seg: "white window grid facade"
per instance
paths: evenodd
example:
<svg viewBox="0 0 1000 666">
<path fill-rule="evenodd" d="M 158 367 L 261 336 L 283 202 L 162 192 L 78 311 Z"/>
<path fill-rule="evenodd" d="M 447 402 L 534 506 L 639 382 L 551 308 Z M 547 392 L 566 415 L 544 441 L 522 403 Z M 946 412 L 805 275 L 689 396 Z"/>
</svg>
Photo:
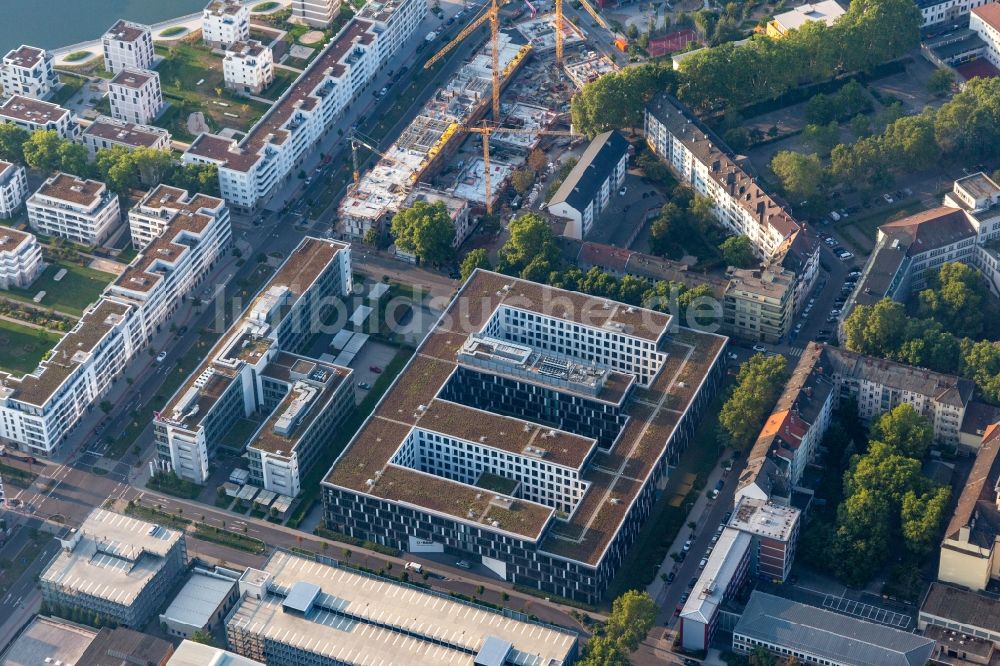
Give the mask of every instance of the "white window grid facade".
<svg viewBox="0 0 1000 666">
<path fill-rule="evenodd" d="M 110 32 L 105 34 L 102 39 L 105 69 L 112 74 L 116 74 L 124 69 L 130 68 L 137 69 L 151 69 L 154 61 L 154 50 L 151 29 L 147 26 L 140 26 L 139 24 L 129 23 L 129 27 L 142 30 L 140 34 L 135 40 L 130 41 L 116 38 L 114 34 Z"/>
<path fill-rule="evenodd" d="M 109 83 L 109 96 L 113 118 L 136 124 L 147 124 L 155 119 L 163 105 L 162 91 L 158 72 L 153 71 L 143 71 L 142 75 L 149 77 L 139 88 L 113 83 Z"/>
</svg>

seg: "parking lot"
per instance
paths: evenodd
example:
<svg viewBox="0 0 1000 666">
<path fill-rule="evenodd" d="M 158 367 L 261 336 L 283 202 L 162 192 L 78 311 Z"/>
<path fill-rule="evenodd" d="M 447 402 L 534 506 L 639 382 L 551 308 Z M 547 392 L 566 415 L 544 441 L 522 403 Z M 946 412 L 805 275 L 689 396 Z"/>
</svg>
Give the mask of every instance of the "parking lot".
<svg viewBox="0 0 1000 666">
<path fill-rule="evenodd" d="M 371 387 L 385 368 L 392 360 L 399 350 L 397 348 L 384 343 L 369 339 L 354 359 L 349 365 L 354 371 L 353 379 L 355 384 L 355 404 L 359 404 L 366 396 L 368 389 L 363 387 Z"/>
<path fill-rule="evenodd" d="M 647 249 L 642 229 L 649 211 L 658 212 L 667 201 L 667 197 L 656 184 L 644 182 L 643 178 L 633 173 L 627 173 L 624 181 L 625 195 L 621 194 L 621 190 L 613 193 L 608 207 L 597 220 L 586 240 L 643 251 Z"/>
</svg>

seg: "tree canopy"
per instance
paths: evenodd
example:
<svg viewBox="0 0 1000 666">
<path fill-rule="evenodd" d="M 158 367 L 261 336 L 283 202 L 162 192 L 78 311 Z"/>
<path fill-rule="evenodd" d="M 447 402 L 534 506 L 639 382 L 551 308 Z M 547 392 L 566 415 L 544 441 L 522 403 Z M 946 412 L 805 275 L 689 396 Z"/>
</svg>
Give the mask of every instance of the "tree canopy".
<svg viewBox="0 0 1000 666">
<path fill-rule="evenodd" d="M 824 177 L 824 170 L 818 154 L 804 154 L 788 150 L 776 152 L 770 164 L 771 169 L 779 179 L 785 192 L 796 200 L 807 200 L 815 195 L 819 189 Z"/>
<path fill-rule="evenodd" d="M 502 272 L 516 275 L 539 282 L 546 282 L 549 273 L 556 268 L 559 252 L 554 233 L 545 219 L 534 213 L 529 213 L 518 218 L 512 219 L 508 225 L 509 238 L 499 251 L 499 267 Z"/>
<path fill-rule="evenodd" d="M 741 365 L 737 378 L 737 383 L 719 414 L 720 436 L 724 443 L 738 450 L 748 449 L 754 443 L 767 416 L 773 407 L 779 395 L 787 375 L 787 365 L 785 357 L 779 355 L 767 356 L 757 353 Z"/>
<path fill-rule="evenodd" d="M 0 159 L 14 163 L 23 163 L 24 159 L 23 146 L 30 136 L 30 133 L 10 123 L 0 123 Z"/>
<path fill-rule="evenodd" d="M 648 593 L 635 590 L 629 590 L 614 600 L 612 610 L 604 627 L 603 634 L 596 635 L 587 642 L 582 659 L 578 663 L 582 666 L 626 666 L 629 662 L 627 655 L 635 650 L 646 637 L 653 625 L 659 608 Z"/>
<path fill-rule="evenodd" d="M 440 201 L 430 203 L 423 201 L 416 201 L 412 207 L 398 211 L 392 219 L 391 230 L 397 247 L 406 252 L 414 254 L 424 262 L 439 265 L 451 259 L 454 255 L 453 243 L 455 236 L 455 228 L 445 204 Z"/>
<path fill-rule="evenodd" d="M 487 270 L 491 270 L 492 266 L 487 253 L 485 249 L 477 248 L 468 252 L 463 259 L 460 266 L 461 279 L 464 281 L 468 279 L 477 268 L 482 268 Z"/>
<path fill-rule="evenodd" d="M 649 63 L 607 74 L 585 85 L 582 91 L 573 97 L 571 108 L 573 128 L 591 137 L 606 130 L 639 127 L 643 126 L 643 116 L 645 105 L 657 92 L 674 89 L 676 74 L 669 65 L 658 63 Z"/>
<path fill-rule="evenodd" d="M 750 268 L 759 262 L 754 252 L 754 248 L 747 236 L 735 235 L 727 238 L 719 247 L 723 257 L 727 265 L 739 268 Z"/>
</svg>

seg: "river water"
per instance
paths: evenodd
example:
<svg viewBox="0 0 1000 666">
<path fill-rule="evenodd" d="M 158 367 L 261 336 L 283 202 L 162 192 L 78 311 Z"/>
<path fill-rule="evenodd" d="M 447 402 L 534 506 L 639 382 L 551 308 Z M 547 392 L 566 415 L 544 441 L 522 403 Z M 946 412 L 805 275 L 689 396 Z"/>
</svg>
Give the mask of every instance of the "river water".
<svg viewBox="0 0 1000 666">
<path fill-rule="evenodd" d="M 150 24 L 196 12 L 205 6 L 209 0 L 0 0 L 0 55 L 22 43 L 47 48 L 54 48 L 99 38 L 111 24 L 119 18 Z"/>
</svg>

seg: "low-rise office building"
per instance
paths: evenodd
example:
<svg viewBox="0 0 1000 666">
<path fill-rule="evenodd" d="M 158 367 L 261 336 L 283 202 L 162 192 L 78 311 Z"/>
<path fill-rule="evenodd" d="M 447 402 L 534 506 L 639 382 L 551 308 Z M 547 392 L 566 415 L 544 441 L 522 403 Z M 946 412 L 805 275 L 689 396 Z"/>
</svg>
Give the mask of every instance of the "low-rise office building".
<svg viewBox="0 0 1000 666">
<path fill-rule="evenodd" d="M 102 36 L 102 42 L 105 70 L 115 75 L 126 69 L 148 70 L 152 69 L 154 60 L 154 51 L 151 28 L 146 25 L 120 19 Z"/>
<path fill-rule="evenodd" d="M 282 185 L 298 173 L 300 160 L 329 130 L 348 106 L 357 100 L 376 74 L 390 62 L 401 46 L 414 33 L 429 8 L 424 0 L 392 0 L 388 2 L 368 4 L 332 39 L 296 81 L 241 140 L 208 133 L 200 135 L 183 156 L 183 162 L 218 165 L 221 194 L 230 205 L 242 210 L 254 211 Z M 225 43 L 247 40 L 250 35 L 246 34 Z"/>
<path fill-rule="evenodd" d="M 0 160 L 0 217 L 5 218 L 13 217 L 23 205 L 28 190 L 26 170 L 23 166 Z"/>
<path fill-rule="evenodd" d="M 96 157 L 98 151 L 120 146 L 128 150 L 134 150 L 138 148 L 150 148 L 160 150 L 170 150 L 171 133 L 164 129 L 148 125 L 143 125 L 116 119 L 106 116 L 100 116 L 89 124 L 83 133 L 82 140 L 88 151 L 88 158 L 93 161 Z"/>
<path fill-rule="evenodd" d="M 550 200 L 548 206 L 549 212 L 568 221 L 564 234 L 571 238 L 582 239 L 586 237 L 623 184 L 628 162 L 629 144 L 616 129 L 595 137 Z"/>
<path fill-rule="evenodd" d="M 349 245 L 307 237 L 289 256 L 283 265 L 160 412 L 155 414 L 154 433 L 161 465 L 193 483 L 204 483 L 208 477 L 208 465 L 223 436 L 236 421 L 256 413 L 265 419 L 247 447 L 251 482 L 272 492 L 294 497 L 301 491 L 301 477 L 314 462 L 335 428 L 353 407 L 353 384 L 351 370 L 298 355 L 334 303 L 352 292 Z"/>
<path fill-rule="evenodd" d="M 54 130 L 63 139 L 74 139 L 79 135 L 80 129 L 78 122 L 72 112 L 58 105 L 15 94 L 0 104 L 0 122 L 14 124 L 30 133 L 40 130 Z"/>
<path fill-rule="evenodd" d="M 986 45 L 982 55 L 994 66 L 1000 68 L 1000 3 L 992 2 L 982 6 L 973 8 L 970 15 L 969 28 L 978 34 Z"/>
<path fill-rule="evenodd" d="M 928 663 L 935 645 L 933 640 L 908 632 L 800 603 L 776 596 L 754 591 L 733 631 L 733 652 L 746 656 L 761 647 L 782 658 L 795 658 L 801 663 L 831 666 L 855 666 L 859 664 L 877 664 L 881 666 L 923 666 Z"/>
<path fill-rule="evenodd" d="M 505 580 L 547 592 L 594 603 L 602 597 L 649 512 L 659 485 L 687 445 L 724 372 L 725 337 L 672 326 L 670 315 L 479 270 L 467 281 L 435 328 L 334 465 L 323 483 L 327 527 L 409 552 L 452 552 L 480 562 Z"/>
<path fill-rule="evenodd" d="M 41 248 L 34 235 L 11 228 L 3 227 L 0 231 L 0 289 L 6 290 L 12 287 L 27 288 L 44 270 Z"/>
<path fill-rule="evenodd" d="M 832 26 L 845 12 L 844 8 L 834 0 L 821 0 L 814 3 L 807 3 L 782 13 L 776 14 L 766 27 L 766 34 L 773 38 L 780 38 L 792 30 L 797 30 L 803 27 L 806 23 L 816 21 L 821 22 L 828 26 Z"/>
<path fill-rule="evenodd" d="M 317 28 L 327 28 L 340 11 L 341 0 L 292 0 L 292 20 Z"/>
<path fill-rule="evenodd" d="M 61 237 L 84 245 L 101 245 L 121 223 L 118 196 L 110 191 L 104 183 L 91 180 L 85 180 L 73 175 L 60 172 L 46 180 L 42 185 L 27 201 L 28 224 L 37 232 L 44 235 Z"/>
<path fill-rule="evenodd" d="M 230 45 L 250 38 L 249 6 L 245 4 L 240 0 L 212 0 L 204 9 L 202 15 L 202 38 L 205 43 L 214 47 L 226 47 Z"/>
<path fill-rule="evenodd" d="M 318 561 L 278 550 L 271 556 L 263 570 L 250 569 L 241 580 L 242 599 L 226 622 L 227 643 L 237 654 L 275 666 L 298 666 L 306 663 L 321 666 L 350 666 L 368 663 L 401 664 L 473 663 L 484 666 L 501 666 L 505 664 L 544 664 L 548 666 L 569 666 L 577 653 L 577 636 L 572 632 L 533 622 L 519 613 L 496 613 L 435 592 L 337 566 L 332 560 Z"/>
<path fill-rule="evenodd" d="M 921 605 L 917 620 L 917 627 L 927 637 L 937 641 L 934 657 L 943 663 L 967 663 L 992 664 L 1000 644 L 1000 602 L 995 597 L 936 582 L 932 582 Z"/>
<path fill-rule="evenodd" d="M 41 100 L 47 98 L 60 83 L 53 67 L 53 57 L 47 50 L 25 45 L 21 46 L 8 52 L 0 65 L 0 83 L 2 83 L 3 94 L 8 97 L 16 95 Z"/>
<path fill-rule="evenodd" d="M 163 106 L 163 101 L 159 75 L 156 71 L 148 70 L 122 69 L 109 83 L 109 95 L 112 114 L 112 118 L 139 125 L 148 124 L 158 116 Z"/>
<path fill-rule="evenodd" d="M 214 570 L 195 568 L 165 611 L 159 615 L 160 626 L 165 628 L 165 632 L 173 636 L 187 638 L 200 631 L 211 634 L 222 625 L 226 616 L 240 597 L 237 584 L 240 573 L 218 567 Z"/>
<path fill-rule="evenodd" d="M 274 79 L 274 71 L 273 54 L 271 48 L 256 40 L 251 40 L 236 42 L 226 47 L 223 63 L 224 80 L 227 87 L 241 93 L 258 94 L 270 85 Z"/>
<path fill-rule="evenodd" d="M 65 529 L 59 538 L 62 547 L 40 575 L 39 583 L 43 599 L 52 606 L 73 608 L 128 627 L 141 628 L 157 609 L 186 566 L 186 548 L 184 535 L 180 532 L 98 508 L 93 511 L 78 529 Z"/>
</svg>

